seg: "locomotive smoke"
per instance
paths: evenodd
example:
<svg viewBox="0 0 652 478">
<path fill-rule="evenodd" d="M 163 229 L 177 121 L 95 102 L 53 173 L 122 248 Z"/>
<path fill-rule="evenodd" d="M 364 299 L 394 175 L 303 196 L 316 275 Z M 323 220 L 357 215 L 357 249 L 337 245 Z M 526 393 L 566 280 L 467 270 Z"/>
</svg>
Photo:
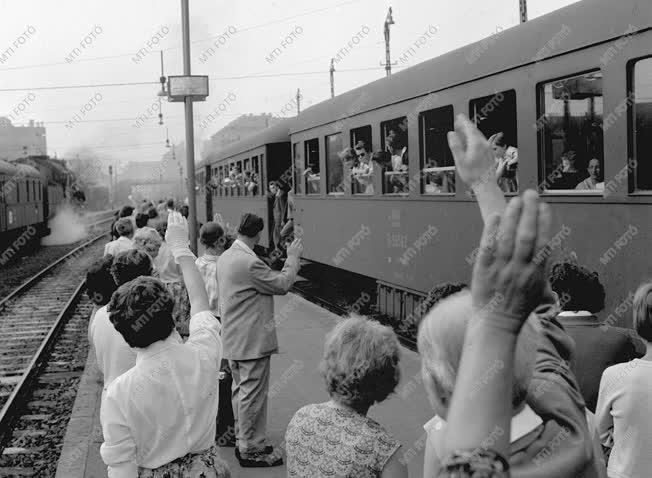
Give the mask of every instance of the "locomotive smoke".
<svg viewBox="0 0 652 478">
<path fill-rule="evenodd" d="M 86 228 L 81 217 L 73 211 L 72 207 L 67 205 L 58 209 L 53 218 L 49 222 L 49 226 L 51 230 L 50 234 L 42 239 L 41 244 L 46 246 L 57 245 L 63 245 L 73 243 L 80 240 L 86 236 Z"/>
</svg>

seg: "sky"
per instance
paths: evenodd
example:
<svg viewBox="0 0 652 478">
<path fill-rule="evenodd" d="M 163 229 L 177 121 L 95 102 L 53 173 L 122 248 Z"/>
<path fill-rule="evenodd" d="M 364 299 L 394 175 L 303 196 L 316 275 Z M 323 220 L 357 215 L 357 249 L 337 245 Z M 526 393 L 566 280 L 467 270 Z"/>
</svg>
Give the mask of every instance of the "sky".
<svg viewBox="0 0 652 478">
<path fill-rule="evenodd" d="M 329 60 L 340 55 L 335 74 L 335 94 L 342 93 L 386 75 L 380 63 L 385 59 L 383 24 L 390 5 L 395 23 L 391 28 L 391 53 L 396 69 L 408 67 L 489 36 L 499 28 L 506 29 L 519 23 L 518 0 L 494 0 L 486 3 L 473 0 L 439 1 L 405 0 L 276 0 L 190 0 L 191 74 L 209 75 L 209 98 L 194 104 L 196 159 L 201 159 L 201 142 L 241 114 L 271 113 L 277 116 L 292 116 L 297 109 L 293 101 L 298 87 L 302 94 L 302 109 L 330 98 Z M 13 124 L 26 124 L 29 119 L 46 123 L 49 154 L 65 157 L 82 148 L 93 151 L 105 163 L 123 167 L 128 161 L 158 161 L 165 152 L 166 134 L 176 145 L 185 139 L 183 103 L 162 102 L 163 126 L 157 120 L 161 49 L 166 75 L 182 75 L 181 8 L 179 0 L 114 0 L 108 3 L 97 0 L 0 0 L 0 116 L 7 116 L 21 104 L 18 114 L 13 114 Z M 528 0 L 528 17 L 534 18 L 575 2 L 570 0 Z M 427 30 L 432 33 L 404 63 L 398 60 Z M 219 115 L 207 116 L 215 110 Z"/>
</svg>

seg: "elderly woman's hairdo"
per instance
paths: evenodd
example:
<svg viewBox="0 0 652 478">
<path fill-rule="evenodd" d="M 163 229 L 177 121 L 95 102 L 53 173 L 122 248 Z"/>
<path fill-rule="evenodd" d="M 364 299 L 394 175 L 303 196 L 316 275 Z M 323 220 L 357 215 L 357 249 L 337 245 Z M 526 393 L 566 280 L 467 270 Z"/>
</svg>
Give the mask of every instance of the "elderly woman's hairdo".
<svg viewBox="0 0 652 478">
<path fill-rule="evenodd" d="M 641 338 L 648 342 L 652 342 L 652 301 L 648 302 L 648 298 L 652 293 L 652 282 L 648 282 L 641 285 L 634 294 L 633 305 L 633 325 L 636 331 Z"/>
<path fill-rule="evenodd" d="M 117 254 L 113 261 L 111 268 L 111 274 L 116 284 L 121 285 L 134 279 L 141 276 L 150 276 L 152 273 L 152 262 L 149 255 L 142 251 L 137 249 L 130 250 L 121 252 Z"/>
<path fill-rule="evenodd" d="M 328 392 L 337 402 L 350 406 L 370 406 L 385 399 L 394 391 L 400 380 L 399 357 L 399 342 L 392 329 L 377 322 L 360 317 L 352 317 L 339 323 L 327 336 L 320 370 L 325 379 Z"/>
<path fill-rule="evenodd" d="M 144 348 L 159 340 L 163 340 L 170 336 L 174 328 L 172 313 L 174 306 L 174 299 L 163 283 L 154 278 L 141 276 L 120 286 L 113 295 L 107 309 L 109 313 L 109 317 L 116 330 L 120 333 L 128 344 L 132 347 Z"/>
<path fill-rule="evenodd" d="M 162 244 L 162 240 L 158 232 L 154 228 L 146 226 L 147 227 L 140 228 L 134 235 L 133 240 L 135 244 L 139 245 L 143 245 L 147 243 L 153 243 L 159 246 Z"/>
</svg>

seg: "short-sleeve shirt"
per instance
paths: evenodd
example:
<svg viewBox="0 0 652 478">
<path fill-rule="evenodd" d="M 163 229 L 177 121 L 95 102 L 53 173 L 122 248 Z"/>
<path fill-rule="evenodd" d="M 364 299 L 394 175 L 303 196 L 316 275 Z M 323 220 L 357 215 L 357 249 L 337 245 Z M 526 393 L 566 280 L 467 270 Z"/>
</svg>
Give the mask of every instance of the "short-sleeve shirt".
<svg viewBox="0 0 652 478">
<path fill-rule="evenodd" d="M 287 467 L 289 477 L 323 478 L 321 477 L 374 478 L 379 477 L 388 460 L 400 448 L 400 443 L 379 424 L 373 420 L 354 411 L 336 408 L 326 403 L 308 405 L 297 411 L 287 427 L 286 436 Z"/>
<path fill-rule="evenodd" d="M 101 421 L 105 440 L 100 449 L 101 456 L 109 468 L 108 473 L 110 478 L 136 477 L 138 466 L 155 469 L 189 453 L 202 453 L 215 444 L 215 423 L 219 404 L 218 376 L 222 354 L 220 324 L 209 311 L 203 311 L 194 315 L 190 322 L 190 336 L 187 342 L 179 343 L 176 334 L 138 350 L 135 365 L 112 382 L 101 405 Z"/>
</svg>

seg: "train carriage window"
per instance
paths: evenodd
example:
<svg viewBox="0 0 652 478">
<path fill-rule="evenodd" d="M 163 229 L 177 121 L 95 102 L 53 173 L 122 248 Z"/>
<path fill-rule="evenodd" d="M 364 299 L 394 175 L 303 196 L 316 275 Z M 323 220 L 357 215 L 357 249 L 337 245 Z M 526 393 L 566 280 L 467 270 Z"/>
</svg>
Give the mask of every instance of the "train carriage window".
<svg viewBox="0 0 652 478">
<path fill-rule="evenodd" d="M 448 146 L 447 133 L 454 129 L 454 113 L 452 104 L 420 113 L 419 117 L 421 177 L 421 193 L 427 194 L 455 193 L 455 166 L 451 151 Z"/>
<path fill-rule="evenodd" d="M 292 149 L 294 172 L 293 176 L 294 180 L 294 193 L 300 195 L 304 194 L 304 181 L 302 180 L 304 172 L 304 164 L 301 147 L 299 142 L 292 144 Z"/>
<path fill-rule="evenodd" d="M 540 165 L 542 174 L 540 186 L 542 190 L 570 193 L 580 192 L 599 193 L 604 191 L 603 166 L 603 113 L 602 72 L 596 71 L 541 84 L 538 88 L 540 116 L 535 126 L 539 131 L 540 158 L 544 163 Z"/>
<path fill-rule="evenodd" d="M 343 194 L 344 185 L 343 182 L 343 163 L 340 155 L 342 152 L 342 133 L 336 133 L 325 137 L 326 170 L 327 190 L 329 194 Z"/>
<path fill-rule="evenodd" d="M 5 194 L 5 183 L 4 181 L 0 179 L 0 204 L 5 202 L 4 198 Z"/>
<path fill-rule="evenodd" d="M 251 195 L 258 195 L 260 191 L 259 160 L 257 155 L 252 158 L 252 165 L 251 172 L 249 180 L 248 189 Z"/>
<path fill-rule="evenodd" d="M 26 202 L 29 202 L 30 200 L 30 189 L 29 184 L 30 186 L 30 181 L 28 180 L 25 181 L 26 189 Z"/>
<path fill-rule="evenodd" d="M 635 189 L 642 191 L 652 191 L 652 73 L 652 57 L 637 61 L 633 66 L 633 88 L 628 99 L 632 104 L 632 123 L 634 128 L 632 142 L 634 146 L 634 161 L 627 165 L 626 170 L 633 168 Z M 609 182 L 606 187 L 609 188 Z"/>
<path fill-rule="evenodd" d="M 242 173 L 243 191 L 244 195 L 246 196 L 250 195 L 249 184 L 250 186 L 251 180 L 250 159 L 248 158 L 243 160 L 243 169 Z"/>
<path fill-rule="evenodd" d="M 470 116 L 478 128 L 489 140 L 492 146 L 496 167 L 497 182 L 503 192 L 513 193 L 518 191 L 517 171 L 518 165 L 517 124 L 516 94 L 514 89 L 471 100 L 469 106 Z"/>
<path fill-rule="evenodd" d="M 355 157 L 351 166 L 351 189 L 353 194 L 374 194 L 374 180 L 372 154 L 372 127 L 369 125 L 350 130 L 350 144 L 354 151 Z"/>
<path fill-rule="evenodd" d="M 305 168 L 303 172 L 303 175 L 305 179 L 305 187 L 307 194 L 320 194 L 320 181 L 321 177 L 320 174 L 319 151 L 319 142 L 318 137 L 305 142 Z"/>
<path fill-rule="evenodd" d="M 381 130 L 381 144 L 382 154 L 378 154 L 374 155 L 374 160 L 378 162 L 382 168 L 383 174 L 383 194 L 408 194 L 409 190 L 408 149 L 408 125 L 406 117 L 401 117 L 388 121 L 382 122 L 380 126 Z"/>
</svg>

